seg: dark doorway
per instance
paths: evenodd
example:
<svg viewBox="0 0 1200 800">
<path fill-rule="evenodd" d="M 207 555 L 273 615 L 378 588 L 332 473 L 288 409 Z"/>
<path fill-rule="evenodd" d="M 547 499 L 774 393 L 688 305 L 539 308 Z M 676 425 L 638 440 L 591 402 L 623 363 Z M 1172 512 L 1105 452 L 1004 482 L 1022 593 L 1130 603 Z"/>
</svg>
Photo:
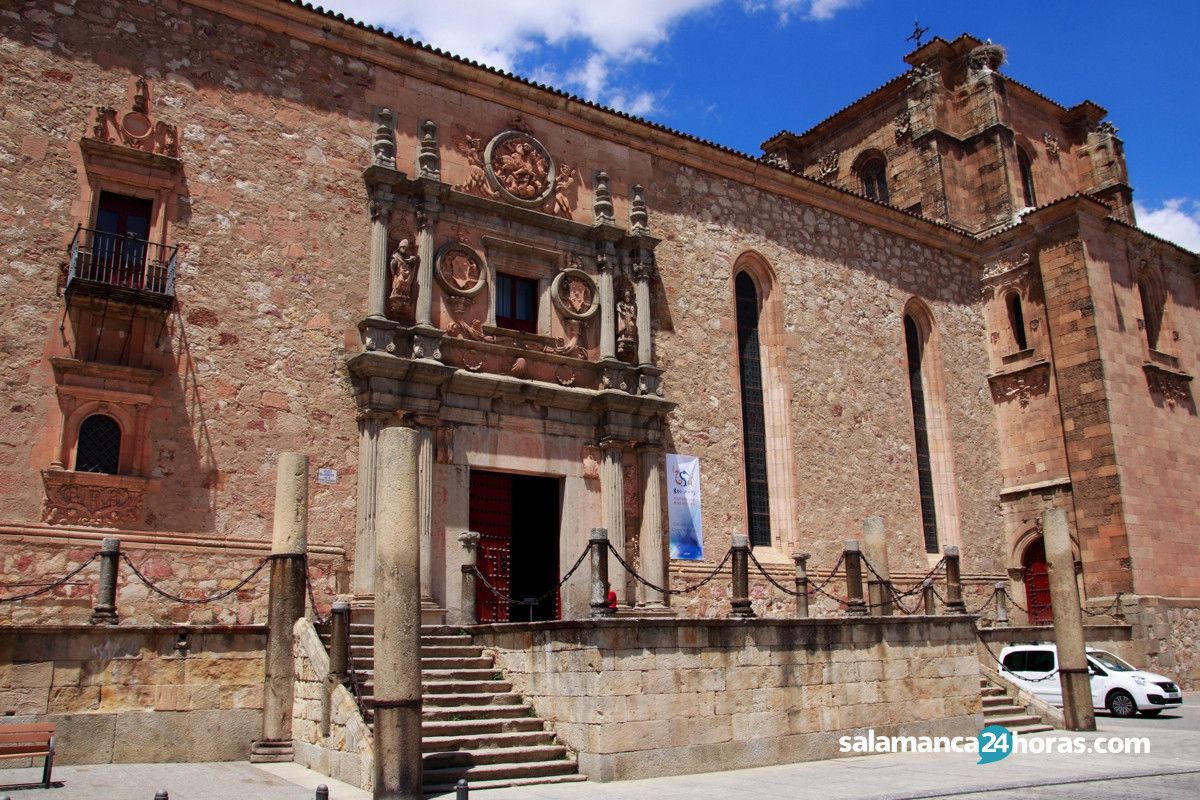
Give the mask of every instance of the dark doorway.
<svg viewBox="0 0 1200 800">
<path fill-rule="evenodd" d="M 559 591 L 552 591 L 559 580 L 560 484 L 557 479 L 472 470 L 470 476 L 470 528 L 480 533 L 478 564 L 486 583 L 477 587 L 477 618 L 480 622 L 529 621 L 553 620 L 560 617 Z"/>
<path fill-rule="evenodd" d="M 101 192 L 97 212 L 92 252 L 92 270 L 101 274 L 88 276 L 114 285 L 132 288 L 142 288 L 152 208 L 152 200 L 127 196 L 109 192 Z"/>
<path fill-rule="evenodd" d="M 1037 625 L 1051 624 L 1053 619 L 1048 572 L 1043 540 L 1039 537 L 1027 547 L 1022 559 L 1022 565 L 1024 569 L 1024 582 L 1026 594 L 1026 606 L 1029 611 L 1030 624 Z"/>
</svg>

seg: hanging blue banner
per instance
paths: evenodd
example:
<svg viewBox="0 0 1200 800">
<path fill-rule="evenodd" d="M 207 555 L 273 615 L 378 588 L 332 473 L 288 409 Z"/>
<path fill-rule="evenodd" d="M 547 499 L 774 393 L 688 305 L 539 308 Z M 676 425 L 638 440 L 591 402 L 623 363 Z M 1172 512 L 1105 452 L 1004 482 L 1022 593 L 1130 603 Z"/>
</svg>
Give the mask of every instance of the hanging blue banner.
<svg viewBox="0 0 1200 800">
<path fill-rule="evenodd" d="M 689 560 L 703 560 L 703 542 L 700 483 L 700 466 L 698 457 L 667 453 L 668 486 L 669 555 L 672 559 Z"/>
</svg>

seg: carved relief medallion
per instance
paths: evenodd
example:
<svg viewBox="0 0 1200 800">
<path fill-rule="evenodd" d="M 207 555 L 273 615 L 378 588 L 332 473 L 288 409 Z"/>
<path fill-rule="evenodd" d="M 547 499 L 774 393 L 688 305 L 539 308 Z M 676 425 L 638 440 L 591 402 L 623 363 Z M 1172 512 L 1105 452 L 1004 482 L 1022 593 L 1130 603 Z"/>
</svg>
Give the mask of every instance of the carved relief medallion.
<svg viewBox="0 0 1200 800">
<path fill-rule="evenodd" d="M 592 277 L 578 268 L 569 268 L 556 275 L 551 286 L 551 296 L 555 305 L 563 315 L 571 319 L 584 320 L 591 318 L 598 309 L 598 292 Z"/>
<path fill-rule="evenodd" d="M 436 260 L 435 276 L 444 289 L 451 294 L 460 297 L 474 297 L 482 291 L 487 281 L 487 274 L 482 259 L 472 248 L 460 242 L 452 242 L 443 246 L 437 253 Z"/>
<path fill-rule="evenodd" d="M 545 147 L 529 134 L 514 130 L 507 130 L 494 137 L 485 149 L 484 160 L 489 180 L 505 199 L 516 204 L 528 207 L 538 207 L 545 203 L 555 186 L 556 179 L 554 163 Z"/>
</svg>

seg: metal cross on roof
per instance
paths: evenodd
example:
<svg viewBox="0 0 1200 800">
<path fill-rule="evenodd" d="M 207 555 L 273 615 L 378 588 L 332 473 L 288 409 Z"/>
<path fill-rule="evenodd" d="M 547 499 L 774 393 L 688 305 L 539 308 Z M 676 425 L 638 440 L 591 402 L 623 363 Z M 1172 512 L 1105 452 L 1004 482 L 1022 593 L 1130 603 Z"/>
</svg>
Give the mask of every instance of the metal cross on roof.
<svg viewBox="0 0 1200 800">
<path fill-rule="evenodd" d="M 921 46 L 923 37 L 929 30 L 929 28 L 920 26 L 919 20 L 914 20 L 914 31 L 905 39 L 908 41 L 913 41 L 918 49 Z"/>
</svg>

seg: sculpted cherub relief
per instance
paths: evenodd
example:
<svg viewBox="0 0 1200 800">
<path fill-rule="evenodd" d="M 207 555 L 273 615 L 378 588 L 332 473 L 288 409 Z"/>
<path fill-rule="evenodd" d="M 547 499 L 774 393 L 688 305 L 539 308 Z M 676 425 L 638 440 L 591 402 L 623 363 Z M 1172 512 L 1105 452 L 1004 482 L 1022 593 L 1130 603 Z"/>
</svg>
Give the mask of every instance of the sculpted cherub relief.
<svg viewBox="0 0 1200 800">
<path fill-rule="evenodd" d="M 484 145 L 481 137 L 465 134 L 456 141 L 456 148 L 467 157 L 468 171 L 467 180 L 453 187 L 458 191 L 491 198 L 497 195 L 489 184 L 484 162 Z"/>
<path fill-rule="evenodd" d="M 574 183 L 577 176 L 576 170 L 564 163 L 559 165 L 555 179 L 555 184 L 550 203 L 550 213 L 554 215 L 569 219 L 572 217 L 572 205 L 568 196 L 568 191 Z"/>
</svg>

